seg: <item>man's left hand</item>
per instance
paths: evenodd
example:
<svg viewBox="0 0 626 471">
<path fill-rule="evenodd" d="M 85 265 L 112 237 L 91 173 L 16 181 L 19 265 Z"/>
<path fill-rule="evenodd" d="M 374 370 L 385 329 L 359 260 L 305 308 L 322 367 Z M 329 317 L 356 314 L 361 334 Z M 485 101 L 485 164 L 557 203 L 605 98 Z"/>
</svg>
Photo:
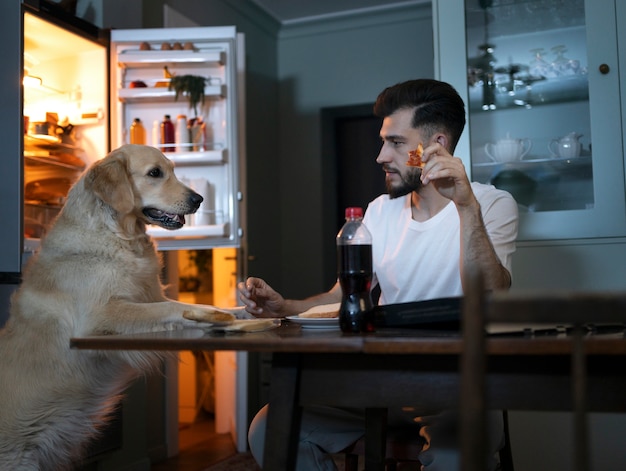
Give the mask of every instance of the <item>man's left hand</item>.
<svg viewBox="0 0 626 471">
<path fill-rule="evenodd" d="M 463 163 L 461 159 L 453 156 L 439 143 L 434 143 L 425 148 L 422 157 L 425 162 L 421 178 L 423 184 L 426 185 L 432 183 L 441 195 L 453 201 L 457 206 L 466 206 L 472 204 L 475 200 L 473 192 Z"/>
</svg>

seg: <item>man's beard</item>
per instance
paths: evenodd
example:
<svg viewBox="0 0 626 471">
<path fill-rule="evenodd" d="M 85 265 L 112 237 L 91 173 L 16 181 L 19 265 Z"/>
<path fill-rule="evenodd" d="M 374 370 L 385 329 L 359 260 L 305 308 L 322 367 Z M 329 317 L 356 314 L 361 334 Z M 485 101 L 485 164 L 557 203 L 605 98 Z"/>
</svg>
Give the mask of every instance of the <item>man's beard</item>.
<svg viewBox="0 0 626 471">
<path fill-rule="evenodd" d="M 421 170 L 416 169 L 412 169 L 404 175 L 400 174 L 401 178 L 401 183 L 397 186 L 392 186 L 388 179 L 385 184 L 390 198 L 392 199 L 404 196 L 414 191 L 418 191 L 422 186 L 421 178 Z"/>
</svg>

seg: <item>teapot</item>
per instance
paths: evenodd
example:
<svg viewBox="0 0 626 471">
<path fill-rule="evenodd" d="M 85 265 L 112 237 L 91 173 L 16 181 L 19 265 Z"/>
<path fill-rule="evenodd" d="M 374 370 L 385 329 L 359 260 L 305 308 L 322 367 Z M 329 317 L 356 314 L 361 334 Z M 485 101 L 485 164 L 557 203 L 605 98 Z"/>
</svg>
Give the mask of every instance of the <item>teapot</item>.
<svg viewBox="0 0 626 471">
<path fill-rule="evenodd" d="M 575 132 L 572 132 L 558 139 L 554 139 L 549 143 L 548 148 L 552 156 L 564 158 L 574 158 L 580 155 L 582 146 L 579 140 L 582 135 Z"/>
<path fill-rule="evenodd" d="M 498 140 L 496 143 L 487 143 L 484 147 L 485 152 L 490 159 L 495 162 L 510 162 L 522 159 L 532 149 L 532 142 L 526 138 L 523 139 L 511 138 L 507 132 L 506 138 Z"/>
</svg>

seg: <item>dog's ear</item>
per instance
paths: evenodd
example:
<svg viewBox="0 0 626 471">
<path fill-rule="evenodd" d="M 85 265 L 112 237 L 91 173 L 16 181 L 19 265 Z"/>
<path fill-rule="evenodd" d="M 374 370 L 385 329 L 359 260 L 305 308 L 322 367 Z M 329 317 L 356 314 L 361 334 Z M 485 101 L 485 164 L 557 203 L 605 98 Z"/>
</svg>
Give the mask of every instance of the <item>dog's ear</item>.
<svg viewBox="0 0 626 471">
<path fill-rule="evenodd" d="M 114 151 L 102 160 L 98 162 L 90 169 L 85 181 L 85 188 L 92 191 L 97 197 L 110 206 L 120 214 L 128 214 L 132 212 L 135 205 L 133 188 L 128 173 L 126 163 L 124 157 L 120 152 Z"/>
</svg>

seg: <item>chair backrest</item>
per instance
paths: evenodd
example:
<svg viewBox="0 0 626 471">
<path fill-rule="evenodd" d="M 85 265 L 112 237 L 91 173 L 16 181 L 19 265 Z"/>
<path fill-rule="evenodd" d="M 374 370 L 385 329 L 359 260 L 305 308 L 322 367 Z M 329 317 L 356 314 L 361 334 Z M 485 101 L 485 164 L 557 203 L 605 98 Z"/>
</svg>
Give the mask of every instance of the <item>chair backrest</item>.
<svg viewBox="0 0 626 471">
<path fill-rule="evenodd" d="M 562 325 L 569 328 L 573 338 L 572 359 L 572 394 L 574 409 L 574 461 L 578 470 L 588 470 L 587 433 L 585 412 L 586 396 L 586 361 L 582 338 L 591 326 L 599 324 L 626 324 L 626 292 L 560 292 L 554 291 L 529 293 L 501 292 L 485 293 L 482 274 L 477 270 L 469 268 L 464 274 L 464 295 L 462 311 L 463 349 L 461 361 L 461 384 L 460 423 L 462 466 L 463 471 L 484 470 L 487 454 L 485 439 L 487 433 L 486 418 L 486 365 L 485 338 L 486 326 L 492 323 L 510 323 L 536 325 L 541 324 Z"/>
</svg>

